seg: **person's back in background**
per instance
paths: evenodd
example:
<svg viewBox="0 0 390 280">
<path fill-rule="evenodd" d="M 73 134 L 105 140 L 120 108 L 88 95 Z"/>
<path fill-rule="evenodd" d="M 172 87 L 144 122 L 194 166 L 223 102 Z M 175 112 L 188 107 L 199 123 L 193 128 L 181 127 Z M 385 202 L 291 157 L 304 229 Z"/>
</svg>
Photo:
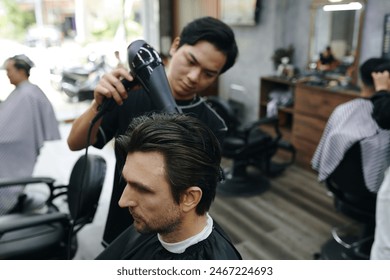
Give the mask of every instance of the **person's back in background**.
<svg viewBox="0 0 390 280">
<path fill-rule="evenodd" d="M 361 78 L 363 85 L 362 87 L 361 98 L 357 98 L 340 105 L 335 108 L 330 117 L 325 128 L 319 144 L 312 159 L 312 168 L 318 172 L 318 179 L 321 183 L 333 172 L 343 158 L 346 151 L 356 142 L 360 142 L 362 157 L 363 174 L 367 188 L 372 192 L 377 192 L 384 177 L 384 172 L 388 166 L 387 156 L 390 151 L 390 132 L 379 127 L 372 115 L 373 111 L 373 104 L 370 99 L 375 93 L 375 88 L 372 74 L 381 65 L 387 64 L 388 60 L 381 58 L 371 58 L 364 62 L 360 67 Z"/>
<path fill-rule="evenodd" d="M 52 105 L 40 88 L 29 82 L 30 70 L 34 65 L 32 61 L 25 55 L 17 55 L 6 60 L 5 65 L 6 71 L 11 84 L 15 85 L 15 88 L 4 102 L 0 103 L 0 178 L 18 178 L 31 176 L 39 153 L 44 141 L 60 139 L 60 134 L 56 117 Z M 17 204 L 19 196 L 23 192 L 24 186 L 0 188 L 0 214 L 5 214 L 12 210 Z"/>
</svg>

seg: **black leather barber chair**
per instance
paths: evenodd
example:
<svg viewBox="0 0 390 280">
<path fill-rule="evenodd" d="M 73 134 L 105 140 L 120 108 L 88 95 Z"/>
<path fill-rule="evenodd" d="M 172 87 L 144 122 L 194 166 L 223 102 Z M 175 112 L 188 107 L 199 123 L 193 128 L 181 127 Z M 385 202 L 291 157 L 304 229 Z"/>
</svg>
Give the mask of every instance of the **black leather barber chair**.
<svg viewBox="0 0 390 280">
<path fill-rule="evenodd" d="M 295 158 L 295 149 L 293 145 L 282 139 L 282 135 L 279 129 L 278 118 L 264 118 L 254 122 L 246 124 L 242 124 L 238 118 L 239 113 L 231 101 L 222 99 L 216 96 L 211 96 L 206 99 L 210 105 L 224 120 L 228 128 L 228 133 L 222 145 L 222 156 L 233 160 L 232 169 L 226 175 L 226 179 L 218 185 L 217 192 L 223 195 L 254 195 L 259 194 L 265 191 L 269 188 L 269 181 L 267 177 L 275 176 L 281 173 L 286 167 L 294 162 Z M 291 156 L 289 161 L 280 163 L 276 163 L 272 159 L 279 149 L 283 149 L 289 152 Z M 264 125 L 272 125 L 274 129 L 274 135 L 272 136 L 260 128 Z M 255 167 L 256 172 L 249 172 L 248 167 L 250 166 Z"/>
<path fill-rule="evenodd" d="M 47 210 L 43 213 L 25 212 L 27 213 L 14 213 L 0 217 L 0 259 L 70 259 L 74 257 L 77 249 L 77 232 L 87 224 L 92 222 L 97 208 L 100 195 L 104 181 L 106 169 L 106 162 L 101 156 L 95 155 L 89 155 L 80 157 L 73 167 L 68 185 L 64 186 L 55 186 L 55 180 L 47 177 L 16 179 L 10 180 L 4 179 L 0 179 L 0 186 L 7 186 L 25 184 L 31 184 L 44 183 L 49 189 L 49 196 L 46 202 L 46 206 Z M 60 198 L 65 196 L 68 206 L 68 210 L 61 211 Z"/>
<path fill-rule="evenodd" d="M 361 157 L 361 150 L 359 141 L 348 150 L 343 159 L 335 170 L 328 178 L 325 184 L 334 197 L 334 204 L 337 211 L 345 215 L 355 221 L 355 223 L 333 228 L 332 231 L 332 238 L 323 245 L 321 252 L 316 258 L 323 259 L 333 259 L 337 260 L 348 259 L 369 259 L 371 247 L 374 239 L 375 225 L 376 195 L 368 190 L 365 184 L 363 173 Z"/>
</svg>

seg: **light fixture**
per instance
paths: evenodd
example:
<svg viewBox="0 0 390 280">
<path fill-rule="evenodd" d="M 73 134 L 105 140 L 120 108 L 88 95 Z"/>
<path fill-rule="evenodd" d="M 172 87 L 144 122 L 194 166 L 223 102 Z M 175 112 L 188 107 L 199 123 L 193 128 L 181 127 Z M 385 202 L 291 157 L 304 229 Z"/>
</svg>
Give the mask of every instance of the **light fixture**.
<svg viewBox="0 0 390 280">
<path fill-rule="evenodd" d="M 361 3 L 357 2 L 351 2 L 347 4 L 341 4 L 325 5 L 323 8 L 324 11 L 335 11 L 352 10 L 359 10 L 363 7 Z"/>
<path fill-rule="evenodd" d="M 328 2 L 335 3 L 343 1 L 344 0 L 328 0 Z"/>
</svg>

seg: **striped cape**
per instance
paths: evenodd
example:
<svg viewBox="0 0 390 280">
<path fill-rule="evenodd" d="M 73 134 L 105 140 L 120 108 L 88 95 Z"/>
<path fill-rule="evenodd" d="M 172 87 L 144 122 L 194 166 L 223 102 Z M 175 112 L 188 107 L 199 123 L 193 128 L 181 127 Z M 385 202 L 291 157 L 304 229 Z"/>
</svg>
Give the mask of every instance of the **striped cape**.
<svg viewBox="0 0 390 280">
<path fill-rule="evenodd" d="M 332 113 L 325 128 L 321 139 L 312 159 L 312 168 L 318 172 L 318 179 L 321 183 L 333 172 L 340 162 L 348 149 L 356 142 L 360 142 L 362 155 L 363 174 L 367 188 L 372 192 L 377 192 L 383 180 L 385 171 L 390 164 L 390 130 L 385 130 L 380 128 L 372 117 L 373 105 L 371 101 L 367 99 L 358 98 L 340 105 Z"/>
<path fill-rule="evenodd" d="M 4 102 L 0 103 L 0 178 L 8 178 L 27 177 L 32 175 L 33 171 L 40 149 L 43 145 L 44 141 L 60 139 L 60 134 L 56 117 L 52 105 L 40 88 L 26 80 L 20 84 L 15 88 Z M 23 191 L 23 187 L 0 188 L 0 215 L 5 213 L 16 204 L 18 195 Z"/>
</svg>

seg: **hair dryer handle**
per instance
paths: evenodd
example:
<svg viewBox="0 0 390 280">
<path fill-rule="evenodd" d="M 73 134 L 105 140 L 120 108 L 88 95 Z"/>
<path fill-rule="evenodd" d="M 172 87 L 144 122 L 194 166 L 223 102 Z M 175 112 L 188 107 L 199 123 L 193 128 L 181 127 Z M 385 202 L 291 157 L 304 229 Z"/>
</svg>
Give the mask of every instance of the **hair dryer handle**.
<svg viewBox="0 0 390 280">
<path fill-rule="evenodd" d="M 171 93 L 170 87 L 168 82 L 163 64 L 161 64 L 155 68 L 150 76 L 148 92 L 152 100 L 158 108 L 160 110 L 169 113 L 182 113 L 182 111 L 177 105 Z"/>
<path fill-rule="evenodd" d="M 104 99 L 103 103 L 102 104 L 98 106 L 98 112 L 91 122 L 93 124 L 107 112 L 113 110 L 115 106 L 118 106 L 113 98 L 108 98 L 110 99 Z M 137 83 L 135 80 L 131 81 L 129 81 L 125 79 L 124 79 L 121 81 L 126 90 L 127 91 L 131 90 Z"/>
</svg>

